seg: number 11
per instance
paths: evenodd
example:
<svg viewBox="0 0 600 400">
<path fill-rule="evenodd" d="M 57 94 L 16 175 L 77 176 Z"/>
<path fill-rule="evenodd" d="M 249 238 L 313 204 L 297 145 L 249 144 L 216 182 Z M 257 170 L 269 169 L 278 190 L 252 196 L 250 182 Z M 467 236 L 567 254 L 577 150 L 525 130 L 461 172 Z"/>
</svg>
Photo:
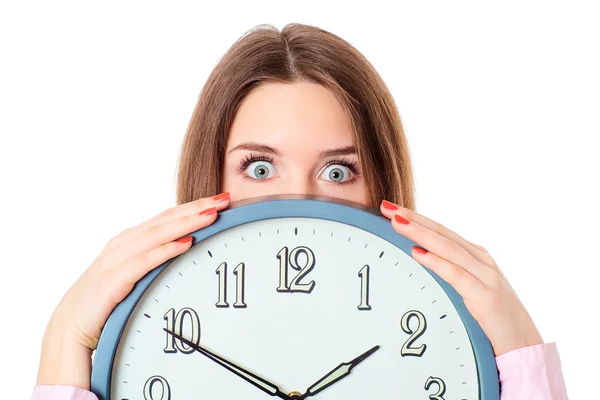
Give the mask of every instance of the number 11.
<svg viewBox="0 0 600 400">
<path fill-rule="evenodd" d="M 245 302 L 245 264 L 242 262 L 235 268 L 233 272 L 236 277 L 236 301 L 233 305 L 234 308 L 246 308 L 247 306 Z M 218 302 L 214 305 L 219 308 L 228 308 L 229 304 L 227 301 L 227 263 L 223 261 L 215 271 L 219 278 Z"/>
</svg>

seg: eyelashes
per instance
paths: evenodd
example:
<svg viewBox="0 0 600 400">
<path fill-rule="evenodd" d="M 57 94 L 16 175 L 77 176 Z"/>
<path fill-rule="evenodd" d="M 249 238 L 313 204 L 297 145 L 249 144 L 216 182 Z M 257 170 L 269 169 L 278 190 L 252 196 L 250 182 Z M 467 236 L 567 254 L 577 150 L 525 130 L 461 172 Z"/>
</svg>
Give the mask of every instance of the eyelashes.
<svg viewBox="0 0 600 400">
<path fill-rule="evenodd" d="M 336 158 L 338 159 L 333 159 L 327 162 L 328 163 L 324 166 L 328 167 L 332 165 L 341 165 L 346 167 L 355 175 L 359 175 L 360 173 L 358 165 L 358 162 L 355 160 L 351 160 L 343 158 Z"/>
<path fill-rule="evenodd" d="M 331 181 L 333 184 L 342 185 L 355 182 L 353 181 L 361 174 L 358 161 L 343 157 L 339 157 L 330 160 L 323 166 L 322 171 L 333 165 L 340 165 L 346 167 L 352 173 L 353 177 L 346 181 L 337 182 Z M 245 172 L 252 163 L 263 161 L 271 164 L 275 163 L 273 157 L 266 155 L 260 155 L 249 153 L 242 158 L 238 167 L 238 173 L 243 174 L 245 178 L 255 182 L 263 182 L 268 179 L 257 179 L 250 176 Z"/>
<path fill-rule="evenodd" d="M 255 155 L 251 153 L 247 155 L 241 160 L 238 170 L 238 172 L 243 173 L 248 167 L 248 166 L 254 162 L 259 161 L 264 161 L 268 162 L 272 164 L 274 160 L 273 159 L 272 157 L 260 155 Z"/>
</svg>

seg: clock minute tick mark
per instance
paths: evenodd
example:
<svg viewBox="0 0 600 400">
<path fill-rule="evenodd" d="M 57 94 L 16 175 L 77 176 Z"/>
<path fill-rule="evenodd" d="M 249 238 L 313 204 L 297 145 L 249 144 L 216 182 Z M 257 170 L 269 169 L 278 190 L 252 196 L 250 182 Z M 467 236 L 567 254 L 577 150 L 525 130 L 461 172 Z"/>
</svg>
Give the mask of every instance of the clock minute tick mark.
<svg viewBox="0 0 600 400">
<path fill-rule="evenodd" d="M 351 239 L 351 238 L 350 236 L 348 239 L 348 243 Z"/>
<path fill-rule="evenodd" d="M 420 289 L 422 290 L 426 287 L 424 286 Z"/>
<path fill-rule="evenodd" d="M 144 316 L 150 319 L 151 317 L 151 316 L 145 313 L 144 312 Z"/>
<path fill-rule="evenodd" d="M 332 232 L 330 237 L 333 237 L 333 232 Z"/>
<path fill-rule="evenodd" d="M 179 272 L 177 273 L 181 276 L 183 276 L 181 272 Z"/>
<path fill-rule="evenodd" d="M 298 229 L 299 228 L 295 227 L 295 235 L 299 234 L 298 233 Z"/>
<path fill-rule="evenodd" d="M 192 264 L 197 265 L 195 261 L 192 262 L 194 263 Z"/>
<path fill-rule="evenodd" d="M 158 303 L 159 301 L 156 299 L 153 300 Z"/>
<path fill-rule="evenodd" d="M 208 250 L 208 253 L 211 258 L 213 257 L 213 256 L 210 250 Z"/>
<path fill-rule="evenodd" d="M 382 251 L 379 256 L 380 260 L 383 256 L 384 254 L 384 251 Z"/>
<path fill-rule="evenodd" d="M 461 347 L 457 347 L 456 349 L 455 347 L 455 350 L 459 350 L 460 348 Z"/>
<path fill-rule="evenodd" d="M 364 248 L 367 248 L 368 244 L 367 245 L 366 243 Z"/>
<path fill-rule="evenodd" d="M 224 243 L 225 247 L 227 248 L 228 247 L 226 243 Z"/>
<path fill-rule="evenodd" d="M 438 300 L 433 300 L 432 303 L 433 304 Z"/>
<path fill-rule="evenodd" d="M 170 286 L 168 285 L 164 285 L 169 289 L 170 289 Z"/>
<path fill-rule="evenodd" d="M 447 314 L 445 314 L 441 316 L 440 319 L 440 320 L 446 318 Z"/>
<path fill-rule="evenodd" d="M 412 272 L 409 276 L 409 279 L 413 274 Z"/>
</svg>

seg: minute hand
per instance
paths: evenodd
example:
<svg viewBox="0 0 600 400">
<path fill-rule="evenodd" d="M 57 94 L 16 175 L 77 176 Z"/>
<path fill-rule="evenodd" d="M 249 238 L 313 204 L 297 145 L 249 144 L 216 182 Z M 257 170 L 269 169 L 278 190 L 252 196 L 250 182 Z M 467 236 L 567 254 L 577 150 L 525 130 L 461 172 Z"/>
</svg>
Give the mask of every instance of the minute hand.
<svg viewBox="0 0 600 400">
<path fill-rule="evenodd" d="M 255 386 L 262 390 L 271 396 L 276 396 L 286 400 L 291 400 L 288 395 L 280 391 L 277 386 L 239 366 L 238 366 L 227 360 L 194 343 L 175 333 L 163 328 L 168 333 L 172 335 L 203 355 Z"/>
<path fill-rule="evenodd" d="M 306 392 L 299 399 L 304 399 L 308 397 L 313 396 L 350 374 L 351 370 L 380 348 L 378 344 L 366 352 L 349 362 L 342 363 L 308 388 Z"/>
</svg>

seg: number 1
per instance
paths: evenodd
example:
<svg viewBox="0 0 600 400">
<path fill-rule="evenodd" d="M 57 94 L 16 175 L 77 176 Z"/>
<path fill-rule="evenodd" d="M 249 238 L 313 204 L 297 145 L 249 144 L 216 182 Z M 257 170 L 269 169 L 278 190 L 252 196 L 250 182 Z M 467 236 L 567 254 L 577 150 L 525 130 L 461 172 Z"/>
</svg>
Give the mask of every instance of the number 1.
<svg viewBox="0 0 600 400">
<path fill-rule="evenodd" d="M 361 299 L 360 303 L 358 307 L 359 310 L 371 310 L 371 306 L 369 304 L 369 287 L 370 269 L 369 265 L 366 265 L 357 273 L 361 280 Z"/>
</svg>

